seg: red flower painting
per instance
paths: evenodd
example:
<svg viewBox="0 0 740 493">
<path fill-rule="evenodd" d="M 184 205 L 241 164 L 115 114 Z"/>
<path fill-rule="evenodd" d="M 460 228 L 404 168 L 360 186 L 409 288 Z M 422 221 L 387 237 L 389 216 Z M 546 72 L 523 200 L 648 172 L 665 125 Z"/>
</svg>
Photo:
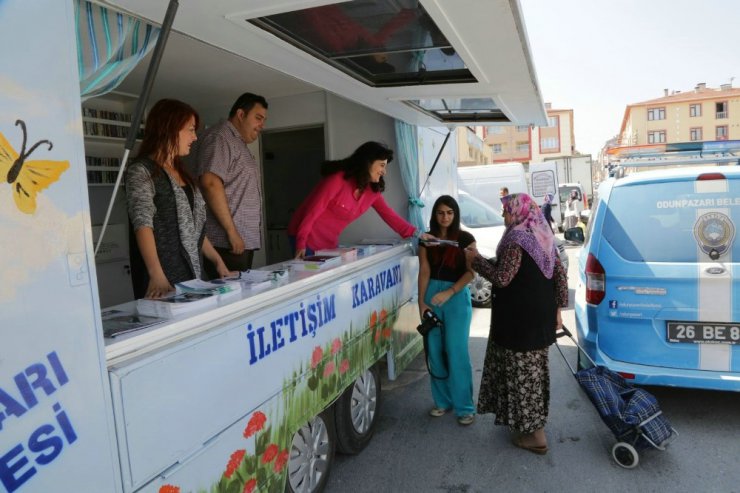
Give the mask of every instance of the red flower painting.
<svg viewBox="0 0 740 493">
<path fill-rule="evenodd" d="M 387 311 L 384 309 L 382 309 L 380 313 L 380 322 L 383 327 L 385 327 L 387 320 Z"/>
<path fill-rule="evenodd" d="M 331 354 L 334 355 L 338 353 L 341 350 L 342 346 L 342 342 L 339 338 L 335 338 L 332 342 L 331 349 Z"/>
<path fill-rule="evenodd" d="M 279 450 L 277 444 L 269 444 L 263 454 L 262 459 L 262 464 L 266 464 L 272 461 L 278 454 Z"/>
<path fill-rule="evenodd" d="M 333 361 L 329 361 L 326 365 L 326 366 L 323 373 L 323 377 L 327 377 L 331 375 L 334 372 L 335 368 L 335 364 Z"/>
<path fill-rule="evenodd" d="M 224 475 L 229 480 L 241 463 L 247 451 L 242 449 L 243 450 L 238 450 L 233 453 L 232 454 L 227 465 Z"/>
<path fill-rule="evenodd" d="M 340 364 L 339 369 L 339 373 L 342 374 L 346 373 L 349 369 L 350 365 L 348 359 L 344 359 Z"/>
<path fill-rule="evenodd" d="M 180 487 L 168 484 L 161 486 L 159 490 L 159 493 L 180 493 Z"/>
<path fill-rule="evenodd" d="M 288 453 L 289 455 L 288 449 L 283 449 L 278 455 L 275 461 L 274 468 L 274 473 L 280 473 L 286 464 L 288 459 Z"/>
<path fill-rule="evenodd" d="M 323 351 L 320 346 L 316 346 L 312 354 L 311 365 L 311 369 L 315 369 L 321 361 L 323 357 Z"/>
<path fill-rule="evenodd" d="M 255 478 L 251 478 L 250 480 L 246 482 L 244 486 L 243 493 L 251 493 L 255 490 L 257 483 L 256 479 Z"/>
<path fill-rule="evenodd" d="M 377 312 L 375 311 L 373 311 L 370 318 L 370 326 L 373 327 L 376 325 L 378 318 Z"/>
<path fill-rule="evenodd" d="M 257 432 L 263 429 L 264 425 L 266 421 L 266 417 L 264 413 L 258 411 L 253 414 L 248 423 L 248 424 L 243 433 L 244 438 L 249 438 Z"/>
</svg>

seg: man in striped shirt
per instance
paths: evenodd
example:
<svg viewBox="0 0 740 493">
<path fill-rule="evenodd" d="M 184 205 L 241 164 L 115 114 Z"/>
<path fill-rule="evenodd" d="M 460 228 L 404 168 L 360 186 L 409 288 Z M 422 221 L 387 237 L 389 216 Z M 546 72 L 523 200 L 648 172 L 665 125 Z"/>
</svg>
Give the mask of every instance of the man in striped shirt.
<svg viewBox="0 0 740 493">
<path fill-rule="evenodd" d="M 261 229 L 262 201 L 261 173 L 259 166 L 247 145 L 257 140 L 266 120 L 268 105 L 264 97 L 245 92 L 236 100 L 231 109 L 228 119 L 205 130 L 194 146 L 195 169 L 208 206 L 208 216 L 206 224 L 206 235 L 221 256 L 229 270 L 243 271 L 251 268 L 254 251 L 262 247 Z M 204 265 L 207 275 L 211 278 L 218 277 L 214 267 L 206 260 Z"/>
</svg>

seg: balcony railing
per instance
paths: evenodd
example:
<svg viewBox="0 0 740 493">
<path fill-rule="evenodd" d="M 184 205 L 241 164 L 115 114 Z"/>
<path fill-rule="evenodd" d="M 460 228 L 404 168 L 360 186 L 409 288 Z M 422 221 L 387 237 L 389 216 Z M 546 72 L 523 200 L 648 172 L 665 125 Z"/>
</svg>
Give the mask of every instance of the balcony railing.
<svg viewBox="0 0 740 493">
<path fill-rule="evenodd" d="M 724 111 L 722 112 L 716 112 L 716 119 L 724 119 L 728 118 L 728 112 Z"/>
</svg>

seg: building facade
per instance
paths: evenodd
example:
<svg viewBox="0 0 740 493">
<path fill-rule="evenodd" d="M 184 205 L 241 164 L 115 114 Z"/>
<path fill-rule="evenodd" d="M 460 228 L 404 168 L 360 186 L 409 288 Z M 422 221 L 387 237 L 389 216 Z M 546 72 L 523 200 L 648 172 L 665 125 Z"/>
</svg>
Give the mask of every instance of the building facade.
<svg viewBox="0 0 740 493">
<path fill-rule="evenodd" d="M 457 141 L 458 166 L 471 166 L 491 163 L 491 148 L 484 143 L 484 127 L 472 127 L 463 126 L 455 128 L 455 137 Z"/>
<path fill-rule="evenodd" d="M 492 163 L 501 162 L 516 161 L 524 163 L 535 162 L 541 162 L 547 159 L 568 156 L 576 154 L 574 131 L 574 118 L 572 109 L 552 109 L 550 103 L 545 103 L 548 117 L 548 126 L 544 127 L 516 126 L 495 126 L 483 127 L 483 140 L 491 150 Z"/>
<path fill-rule="evenodd" d="M 626 107 L 618 138 L 618 147 L 656 144 L 734 140 L 740 140 L 740 88 L 733 88 L 731 84 L 724 84 L 718 88 L 708 88 L 705 83 L 698 83 L 692 91 L 685 92 L 664 90 L 664 97 L 631 104 Z"/>
</svg>

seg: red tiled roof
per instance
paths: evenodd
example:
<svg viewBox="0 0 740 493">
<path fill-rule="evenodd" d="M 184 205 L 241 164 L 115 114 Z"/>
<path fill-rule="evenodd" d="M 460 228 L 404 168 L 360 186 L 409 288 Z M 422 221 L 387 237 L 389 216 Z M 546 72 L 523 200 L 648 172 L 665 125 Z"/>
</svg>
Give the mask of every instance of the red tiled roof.
<svg viewBox="0 0 740 493">
<path fill-rule="evenodd" d="M 685 92 L 681 92 L 658 98 L 630 104 L 631 107 L 649 105 L 653 105 L 663 103 L 675 103 L 692 101 L 697 100 L 718 99 L 728 97 L 740 96 L 740 88 L 733 88 L 724 90 L 708 88 L 693 90 Z"/>
</svg>

